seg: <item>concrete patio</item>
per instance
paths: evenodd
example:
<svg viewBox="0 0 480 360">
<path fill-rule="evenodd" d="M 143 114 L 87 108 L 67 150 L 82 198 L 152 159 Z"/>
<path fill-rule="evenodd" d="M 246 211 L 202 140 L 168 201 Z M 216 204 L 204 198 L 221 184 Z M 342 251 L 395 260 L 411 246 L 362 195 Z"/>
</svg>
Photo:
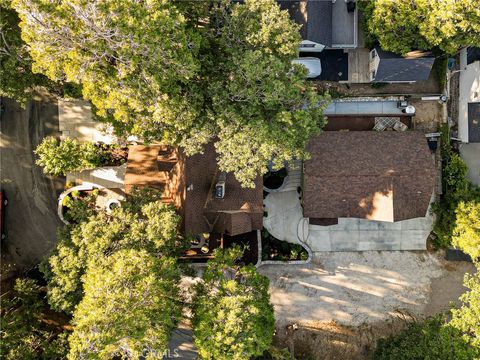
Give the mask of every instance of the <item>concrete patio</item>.
<svg viewBox="0 0 480 360">
<path fill-rule="evenodd" d="M 292 189 L 301 184 L 300 177 L 295 177 L 294 184 L 288 183 L 284 191 L 270 193 L 264 200 L 264 205 L 267 215 L 264 219 L 264 227 L 277 239 L 291 243 L 308 245 L 313 252 L 334 251 L 403 250 L 426 250 L 426 240 L 432 230 L 433 218 L 428 212 L 424 218 L 417 218 L 394 222 L 386 222 L 352 218 L 339 218 L 337 225 L 324 226 L 309 224 L 308 219 L 303 217 L 303 210 L 301 205 L 300 196 L 297 191 Z"/>
</svg>

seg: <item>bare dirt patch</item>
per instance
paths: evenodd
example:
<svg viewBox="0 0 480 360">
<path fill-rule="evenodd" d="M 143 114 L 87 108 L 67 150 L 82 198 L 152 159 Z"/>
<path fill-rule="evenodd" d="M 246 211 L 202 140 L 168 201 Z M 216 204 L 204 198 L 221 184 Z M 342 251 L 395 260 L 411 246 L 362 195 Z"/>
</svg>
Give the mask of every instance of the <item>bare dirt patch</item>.
<svg viewBox="0 0 480 360">
<path fill-rule="evenodd" d="M 414 118 L 414 129 L 419 131 L 428 132 L 433 132 L 438 131 L 439 127 L 443 120 L 444 116 L 443 109 L 443 105 L 436 101 L 425 101 L 418 99 L 411 99 L 409 103 L 416 108 L 416 114 Z"/>
<path fill-rule="evenodd" d="M 316 253 L 314 263 L 302 266 L 282 265 L 273 265 L 261 267 L 260 272 L 269 277 L 272 301 L 274 305 L 277 322 L 277 330 L 276 341 L 289 347 L 299 359 L 368 359 L 378 338 L 387 336 L 397 332 L 413 319 L 421 319 L 448 309 L 450 302 L 456 300 L 465 290 L 462 285 L 463 274 L 468 271 L 474 272 L 473 264 L 448 262 L 443 259 L 443 252 L 432 254 L 426 252 L 338 252 L 334 253 Z"/>
</svg>

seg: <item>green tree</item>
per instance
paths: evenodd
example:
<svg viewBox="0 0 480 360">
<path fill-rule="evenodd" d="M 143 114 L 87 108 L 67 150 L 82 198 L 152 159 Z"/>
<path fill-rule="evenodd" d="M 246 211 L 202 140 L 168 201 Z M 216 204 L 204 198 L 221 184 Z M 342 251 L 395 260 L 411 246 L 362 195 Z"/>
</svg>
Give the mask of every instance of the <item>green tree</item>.
<svg viewBox="0 0 480 360">
<path fill-rule="evenodd" d="M 305 149 L 308 139 L 324 125 L 322 111 L 327 104 L 305 80 L 306 71 L 300 66 L 292 67 L 291 60 L 298 56 L 298 47 L 301 40 L 298 25 L 291 21 L 287 12 L 281 10 L 273 0 L 252 1 L 248 0 L 244 3 L 232 5 L 230 1 L 220 2 L 213 12 L 213 17 L 217 20 L 211 28 L 210 37 L 215 53 L 222 57 L 222 61 L 213 63 L 213 68 L 209 70 L 210 78 L 208 92 L 212 100 L 213 111 L 216 116 L 218 131 L 217 151 L 219 155 L 219 165 L 221 170 L 235 173 L 238 180 L 245 186 L 253 186 L 252 180 L 259 174 L 267 173 L 267 162 L 274 158 L 276 167 L 282 167 L 284 162 L 305 156 Z"/>
<path fill-rule="evenodd" d="M 89 262 L 100 260 L 122 249 L 144 249 L 150 253 L 167 257 L 177 254 L 182 250 L 182 244 L 179 239 L 178 228 L 181 220 L 173 208 L 158 201 L 146 203 L 138 213 L 129 211 L 128 200 L 124 207 L 116 209 L 109 215 L 102 211 L 78 225 L 66 227 L 59 231 L 57 246 L 53 253 L 42 265 L 42 269 L 48 281 L 48 296 L 49 302 L 54 309 L 68 312 L 72 312 L 85 292 L 82 285 L 82 280 Z"/>
<path fill-rule="evenodd" d="M 437 47 L 447 54 L 454 54 L 461 48 L 467 46 L 480 46 L 480 8 L 478 0 L 418 0 L 418 6 L 424 8 L 424 19 L 419 25 L 419 30 L 421 34 L 432 47 Z"/>
<path fill-rule="evenodd" d="M 305 70 L 299 66 L 292 67 L 291 60 L 298 56 L 299 28 L 278 5 L 274 0 L 247 0 L 242 4 L 224 0 L 212 4 L 202 3 L 193 5 L 185 2 L 164 0 L 152 2 L 124 1 L 93 1 L 69 0 L 58 3 L 45 0 L 14 0 L 13 5 L 21 17 L 22 36 L 30 47 L 35 69 L 53 79 L 63 79 L 82 84 L 84 97 L 92 102 L 98 110 L 98 114 L 114 124 L 118 130 L 142 136 L 147 142 L 153 140 L 182 146 L 188 155 L 200 152 L 205 144 L 215 141 L 220 169 L 233 172 L 243 185 L 252 187 L 255 177 L 267 171 L 266 164 L 272 157 L 278 166 L 294 158 L 304 158 L 306 141 L 325 123 L 321 112 L 326 104 L 305 79 Z"/>
<path fill-rule="evenodd" d="M 41 299 L 40 288 L 35 281 L 28 279 L 17 279 L 13 289 L 13 293 L 9 292 L 2 295 L 1 301 L 0 336 L 0 358 L 8 360 L 36 360 L 34 359 L 54 360 L 63 358 L 67 350 L 65 333 L 51 327 L 42 322 L 43 316 L 42 312 L 46 309 L 46 303 Z"/>
<path fill-rule="evenodd" d="M 75 139 L 67 138 L 63 140 L 59 140 L 54 137 L 46 137 L 36 148 L 35 153 L 38 157 L 36 164 L 43 167 L 44 173 L 57 176 L 62 175 L 66 175 L 68 172 L 94 168 L 99 165 L 97 161 L 97 150 L 95 145 L 89 142 L 81 143 Z"/>
<path fill-rule="evenodd" d="M 452 244 L 466 253 L 471 256 L 472 259 L 476 259 L 480 258 L 480 201 L 473 200 L 468 202 L 463 201 L 459 203 L 456 212 L 455 228 L 453 230 Z"/>
<path fill-rule="evenodd" d="M 375 360 L 415 360 L 419 359 L 446 360 L 476 360 L 480 354 L 480 349 L 472 346 L 469 341 L 464 338 L 463 332 L 448 324 L 443 316 L 439 316 L 419 323 L 415 322 L 399 334 L 389 338 L 379 340 L 373 358 Z"/>
<path fill-rule="evenodd" d="M 110 256 L 102 258 L 98 261 L 91 261 L 84 277 L 84 289 L 85 295 L 75 310 L 73 320 L 74 330 L 69 339 L 70 348 L 69 359 L 81 359 L 85 358 L 100 359 L 138 359 L 143 356 L 147 359 L 161 359 L 168 348 L 169 335 L 181 313 L 178 289 L 179 274 L 175 269 L 175 260 L 171 258 L 159 258 L 144 250 L 124 249 L 116 252 Z"/>
<path fill-rule="evenodd" d="M 241 257 L 242 252 L 239 248 L 227 249 L 229 250 L 215 252 L 214 259 L 209 262 L 203 276 L 203 282 L 197 286 L 193 302 L 193 327 L 195 339 L 195 343 L 201 359 L 232 360 L 250 359 L 254 356 L 259 356 L 270 347 L 274 329 L 274 321 L 273 308 L 269 301 L 268 286 L 268 279 L 258 273 L 253 265 L 241 267 L 234 263 Z"/>
<path fill-rule="evenodd" d="M 377 1 L 361 1 L 360 3 L 363 10 L 366 23 L 367 36 L 371 36 L 379 42 L 382 49 L 388 51 L 403 54 L 415 49 L 429 49 L 430 45 L 427 41 L 421 34 L 418 25 L 424 21 L 424 16 L 423 8 L 419 7 L 416 0 L 394 1 L 396 0 L 379 0 Z"/>
<path fill-rule="evenodd" d="M 83 97 L 92 102 L 101 117 L 108 117 L 113 121 L 124 126 L 130 133 L 142 135 L 146 140 L 158 140 L 173 141 L 186 134 L 198 123 L 196 119 L 199 106 L 202 106 L 202 97 L 194 92 L 190 93 L 186 85 L 196 76 L 200 68 L 198 55 L 200 39 L 198 31 L 190 26 L 184 15 L 179 12 L 173 3 L 167 0 L 143 2 L 135 1 L 98 0 L 92 1 L 70 0 L 57 3 L 46 0 L 14 0 L 13 5 L 21 17 L 22 36 L 30 48 L 34 70 L 46 74 L 50 79 L 65 80 L 83 85 Z"/>
<path fill-rule="evenodd" d="M 56 85 L 45 76 L 41 74 L 32 73 L 32 60 L 30 56 L 26 45 L 21 38 L 21 32 L 19 26 L 20 20 L 16 11 L 9 7 L 10 0 L 2 0 L 0 3 L 0 96 L 4 96 L 16 100 L 20 105 L 25 106 L 27 102 L 31 97 L 35 87 L 43 86 L 55 91 Z"/>
<path fill-rule="evenodd" d="M 437 48 L 448 54 L 453 54 L 464 46 L 480 46 L 480 12 L 477 0 L 408 0 L 404 1 L 386 0 L 379 0 L 375 1 L 362 1 L 361 5 L 364 11 L 366 20 L 366 27 L 371 36 L 377 39 L 383 49 L 401 54 L 417 49 L 432 49 Z"/>
<path fill-rule="evenodd" d="M 452 319 L 450 323 L 451 325 L 464 333 L 464 338 L 472 343 L 473 347 L 477 350 L 477 358 L 480 357 L 480 276 L 480 266 L 477 262 L 477 272 L 473 275 L 465 274 L 464 282 L 464 286 L 470 290 L 463 294 L 460 298 L 463 304 L 460 309 L 452 309 Z"/>
</svg>

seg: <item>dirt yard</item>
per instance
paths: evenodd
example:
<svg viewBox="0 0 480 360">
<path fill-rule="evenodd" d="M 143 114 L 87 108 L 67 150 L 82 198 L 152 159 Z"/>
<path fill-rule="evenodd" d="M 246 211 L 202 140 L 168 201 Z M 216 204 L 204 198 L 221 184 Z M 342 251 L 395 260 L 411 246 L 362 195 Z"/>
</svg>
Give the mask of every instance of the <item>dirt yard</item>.
<svg viewBox="0 0 480 360">
<path fill-rule="evenodd" d="M 459 262 L 455 263 L 444 261 L 442 253 L 430 254 L 426 252 L 339 252 L 335 253 L 317 253 L 312 264 L 303 266 L 281 265 L 272 265 L 260 267 L 260 272 L 269 277 L 271 282 L 271 295 L 277 321 L 277 343 L 288 345 L 298 359 L 368 359 L 378 338 L 398 332 L 412 319 L 420 319 L 447 310 L 451 301 L 455 301 L 464 290 L 462 283 L 463 273 L 474 271 L 473 264 Z"/>
</svg>

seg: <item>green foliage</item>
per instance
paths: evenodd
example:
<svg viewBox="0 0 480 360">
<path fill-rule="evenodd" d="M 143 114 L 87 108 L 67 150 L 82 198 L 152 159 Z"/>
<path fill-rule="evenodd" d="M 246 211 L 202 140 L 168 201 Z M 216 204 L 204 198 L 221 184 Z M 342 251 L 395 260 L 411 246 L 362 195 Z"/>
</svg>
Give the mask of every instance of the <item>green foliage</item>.
<svg viewBox="0 0 480 360">
<path fill-rule="evenodd" d="M 298 244 L 294 244 L 284 241 L 279 240 L 274 237 L 264 228 L 261 233 L 262 241 L 262 260 L 290 261 L 295 260 L 308 260 L 308 253 L 302 246 Z"/>
<path fill-rule="evenodd" d="M 278 166 L 295 158 L 303 158 L 306 144 L 311 135 L 316 134 L 324 123 L 322 112 L 327 103 L 321 103 L 316 90 L 305 81 L 305 69 L 298 65 L 292 69 L 291 60 L 298 56 L 298 46 L 301 40 L 297 25 L 290 20 L 288 13 L 280 10 L 273 0 L 256 1 L 248 0 L 244 4 L 228 5 L 221 3 L 213 12 L 221 25 L 213 27 L 212 41 L 224 60 L 220 63 L 215 63 L 208 91 L 213 101 L 213 110 L 216 115 L 219 130 L 218 135 L 219 139 L 215 146 L 219 155 L 219 165 L 221 170 L 235 173 L 237 179 L 245 186 L 253 186 L 253 180 L 258 173 L 263 174 L 267 172 L 267 162 L 273 158 Z"/>
<path fill-rule="evenodd" d="M 372 43 L 374 38 L 379 42 L 382 49 L 400 54 L 404 54 L 414 49 L 429 49 L 430 45 L 420 33 L 419 25 L 424 19 L 423 9 L 418 6 L 418 0 L 395 1 L 387 0 L 380 0 L 376 1 L 361 1 L 366 22 L 367 34 L 367 39 Z"/>
<path fill-rule="evenodd" d="M 254 266 L 239 267 L 235 262 L 243 256 L 240 248 L 234 248 L 223 251 L 215 251 L 214 259 L 209 262 L 203 277 L 204 281 L 197 286 L 193 302 L 193 318 L 192 322 L 196 345 L 201 359 L 232 360 L 248 360 L 252 357 L 262 355 L 270 346 L 274 329 L 274 323 L 273 308 L 269 301 L 268 286 L 268 279 L 257 272 Z"/>
<path fill-rule="evenodd" d="M 298 56 L 299 28 L 278 5 L 275 0 L 247 0 L 241 3 L 224 0 L 208 4 L 203 2 L 166 1 L 144 2 L 132 1 L 91 1 L 69 0 L 58 3 L 45 0 L 16 0 L 12 3 L 21 16 L 22 36 L 30 47 L 35 70 L 43 73 L 52 79 L 61 79 L 82 85 L 84 97 L 92 102 L 98 114 L 114 124 L 118 132 L 136 134 L 148 141 L 158 141 L 182 146 L 188 155 L 200 152 L 205 144 L 213 141 L 217 150 L 219 167 L 222 171 L 233 172 L 243 186 L 253 186 L 253 179 L 267 171 L 266 163 L 273 158 L 279 163 L 304 158 L 306 142 L 324 123 L 322 112 L 326 104 L 305 78 L 305 70 L 300 65 L 292 68 L 291 60 Z"/>
<path fill-rule="evenodd" d="M 2 302 L 0 326 L 0 355 L 2 359 L 11 360 L 34 360 L 38 359 L 51 360 L 63 358 L 66 353 L 65 340 L 65 334 L 59 334 L 57 330 L 48 327 L 42 320 L 42 312 L 45 306 L 44 302 L 40 296 L 40 288 L 34 280 L 21 279 L 17 279 L 14 287 L 13 294 L 9 293 L 2 295 Z"/>
<path fill-rule="evenodd" d="M 69 172 L 95 168 L 100 166 L 109 165 L 119 165 L 126 160 L 122 157 L 116 158 L 113 153 L 119 149 L 114 145 L 96 144 L 89 142 L 80 142 L 75 139 L 67 138 L 60 141 L 54 137 L 46 137 L 36 149 L 35 153 L 38 157 L 36 164 L 43 167 L 44 173 L 57 176 L 61 175 L 65 175 Z M 127 155 L 119 155 L 124 157 Z"/>
<path fill-rule="evenodd" d="M 438 84 L 441 93 L 445 89 L 447 76 L 448 61 L 448 57 L 444 55 L 443 56 L 436 58 L 432 68 L 432 70 L 435 74 Z"/>
<path fill-rule="evenodd" d="M 480 266 L 477 262 L 477 272 L 473 275 L 465 274 L 464 282 L 464 286 L 470 289 L 459 298 L 463 302 L 461 309 L 452 309 L 452 319 L 450 323 L 451 325 L 464 333 L 464 339 L 471 342 L 473 347 L 477 350 L 477 356 L 480 357 L 480 277 Z"/>
<path fill-rule="evenodd" d="M 16 100 L 20 105 L 25 106 L 27 102 L 31 97 L 33 91 L 36 86 L 45 86 L 51 90 L 55 90 L 56 85 L 43 75 L 32 73 L 32 61 L 25 45 L 21 38 L 21 32 L 19 26 L 19 20 L 17 12 L 9 8 L 9 1 L 2 1 L 0 5 L 0 96 L 4 96 Z"/>
<path fill-rule="evenodd" d="M 389 84 L 388 83 L 382 82 L 373 82 L 372 84 L 371 82 L 371 87 L 375 89 L 380 89 L 385 87 Z"/>
<path fill-rule="evenodd" d="M 368 43 L 373 43 L 375 38 L 384 50 L 392 51 L 401 54 L 417 49 L 430 49 L 437 48 L 448 54 L 453 54 L 464 46 L 480 46 L 480 8 L 477 0 L 464 0 L 460 1 L 446 0 L 441 1 L 433 0 L 409 0 L 403 1 L 380 0 L 376 1 L 361 1 L 360 3 L 365 15 L 367 32 L 366 36 Z"/>
<path fill-rule="evenodd" d="M 473 259 L 480 259 L 480 198 L 479 200 L 466 202 L 462 201 L 457 205 L 456 212 L 455 225 L 453 232 L 452 245 L 460 249 L 467 254 Z"/>
<path fill-rule="evenodd" d="M 425 38 L 431 47 L 439 48 L 444 52 L 448 54 L 454 54 L 461 48 L 467 46 L 480 46 L 480 8 L 478 0 L 466 0 L 456 1 L 417 0 L 417 6 L 423 10 L 423 20 L 419 25 L 420 34 Z"/>
<path fill-rule="evenodd" d="M 58 232 L 58 241 L 55 251 L 43 265 L 41 269 L 48 281 L 48 296 L 49 302 L 54 309 L 71 312 L 81 299 L 83 294 L 82 280 L 89 263 L 99 261 L 122 249 L 143 249 L 158 256 L 169 256 L 174 255 L 183 250 L 177 231 L 181 220 L 173 208 L 158 201 L 143 205 L 140 212 L 131 212 L 127 201 L 124 206 L 113 211 L 111 215 L 101 212 L 87 219 L 79 225 L 67 227 Z"/>
<path fill-rule="evenodd" d="M 433 211 L 436 216 L 436 218 L 433 230 L 436 235 L 434 243 L 435 247 L 446 247 L 451 245 L 456 225 L 456 212 L 461 202 L 467 202 L 480 203 L 480 188 L 473 186 L 466 178 L 466 174 L 468 170 L 467 166 L 457 153 L 454 152 L 448 139 L 448 128 L 442 128 L 441 149 L 441 154 L 446 164 L 443 168 L 442 173 L 444 184 L 444 193 L 439 201 L 433 205 Z M 459 234 L 466 229 L 459 229 Z M 462 216 L 462 212 L 460 212 L 460 217 Z M 465 239 L 462 241 L 468 243 Z"/>
<path fill-rule="evenodd" d="M 477 359 L 480 354 L 480 349 L 472 346 L 463 336 L 462 332 L 447 323 L 444 317 L 439 316 L 420 323 L 415 322 L 399 334 L 393 337 L 379 340 L 373 358 L 376 360 L 418 360 L 422 359 L 429 360 L 472 360 Z"/>
<path fill-rule="evenodd" d="M 144 250 L 124 249 L 116 252 L 110 256 L 101 258 L 97 261 L 91 261 L 83 280 L 85 295 L 75 310 L 73 320 L 74 330 L 69 339 L 70 349 L 69 358 L 76 359 L 88 358 L 103 359 L 139 359 L 142 355 L 146 359 L 161 359 L 168 346 L 169 334 L 175 325 L 176 319 L 180 316 L 181 308 L 178 301 L 179 295 L 177 285 L 179 278 L 174 259 L 156 257 Z"/>
<path fill-rule="evenodd" d="M 84 197 L 80 197 L 80 192 L 76 197 L 74 194 L 75 191 L 72 191 L 71 196 L 67 196 L 62 200 L 62 205 L 68 209 L 64 214 L 64 219 L 69 222 L 77 224 L 87 220 L 91 216 L 95 215 L 95 208 L 96 196 L 95 194 L 91 194 Z"/>
</svg>

